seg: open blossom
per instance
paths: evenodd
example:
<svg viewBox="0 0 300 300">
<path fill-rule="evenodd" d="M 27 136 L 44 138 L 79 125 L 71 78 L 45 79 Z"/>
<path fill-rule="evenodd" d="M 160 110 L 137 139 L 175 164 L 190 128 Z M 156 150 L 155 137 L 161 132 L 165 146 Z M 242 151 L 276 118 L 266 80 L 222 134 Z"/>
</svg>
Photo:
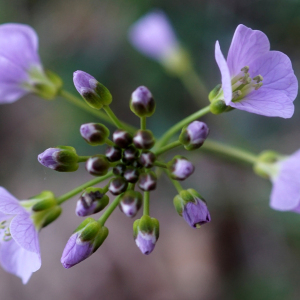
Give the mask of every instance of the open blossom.
<svg viewBox="0 0 300 300">
<path fill-rule="evenodd" d="M 226 61 L 221 51 L 218 40 L 216 43 L 215 50 L 215 57 L 221 73 L 221 77 L 222 87 L 214 99 L 225 101 L 226 105 L 249 112 L 271 117 L 277 117 L 289 118 L 293 115 L 294 109 L 293 102 L 297 95 L 298 89 L 298 81 L 294 74 L 290 59 L 284 53 L 277 51 L 270 51 L 270 44 L 266 35 L 262 31 L 254 30 L 240 24 L 237 28 L 233 37 Z"/>
<path fill-rule="evenodd" d="M 41 267 L 40 247 L 39 249 L 38 233 L 30 217 L 30 213 L 21 206 L 20 202 L 5 189 L 0 186 L 0 261 L 2 266 L 6 271 L 15 275 L 21 278 L 23 283 L 26 284 L 30 278 L 33 272 L 37 271 Z"/>
</svg>

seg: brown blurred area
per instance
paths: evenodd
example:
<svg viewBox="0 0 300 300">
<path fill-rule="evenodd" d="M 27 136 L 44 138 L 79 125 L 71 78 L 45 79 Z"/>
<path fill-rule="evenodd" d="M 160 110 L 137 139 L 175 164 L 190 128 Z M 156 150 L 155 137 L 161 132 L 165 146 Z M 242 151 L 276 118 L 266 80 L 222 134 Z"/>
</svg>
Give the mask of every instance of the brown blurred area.
<svg viewBox="0 0 300 300">
<path fill-rule="evenodd" d="M 193 230 L 175 212 L 172 202 L 176 192 L 171 183 L 162 177 L 155 192 L 151 196 L 151 215 L 160 221 L 160 237 L 153 253 L 144 257 L 136 246 L 132 237 L 132 220 L 125 218 L 118 209 L 107 222 L 110 234 L 99 250 L 88 259 L 67 271 L 60 264 L 61 253 L 68 238 L 81 221 L 74 213 L 76 197 L 63 205 L 63 215 L 55 222 L 40 232 L 40 241 L 42 256 L 42 268 L 32 276 L 27 286 L 23 286 L 20 279 L 0 269 L 0 300 L 57 299 L 183 300 L 217 300 L 221 299 L 266 300 L 299 299 L 300 261 L 300 216 L 292 213 L 282 213 L 271 210 L 268 204 L 271 184 L 255 176 L 249 167 L 226 161 L 196 151 L 187 154 L 196 165 L 196 173 L 183 183 L 184 187 L 197 189 L 206 198 L 213 221 L 198 230 Z M 241 23 L 267 33 L 273 49 L 282 51 L 291 57 L 296 75 L 300 74 L 300 45 L 299 41 L 300 21 L 300 2 L 295 0 L 263 0 L 243 1 L 233 0 L 141 1 L 101 0 L 97 1 L 69 0 L 0 0 L 0 23 L 13 22 L 29 24 L 35 28 L 40 38 L 40 54 L 45 67 L 57 72 L 63 79 L 66 88 L 76 95 L 72 80 L 72 71 L 83 70 L 90 73 L 109 88 L 114 98 L 112 108 L 120 118 L 134 125 L 140 121 L 130 112 L 128 105 L 131 92 L 139 85 L 147 85 L 155 96 L 157 107 L 156 113 L 147 123 L 157 136 L 173 124 L 205 104 L 207 99 L 200 99 L 198 107 L 177 78 L 168 76 L 159 65 L 136 52 L 127 42 L 127 29 L 134 21 L 152 8 L 161 8 L 168 14 L 181 41 L 190 50 L 197 70 L 210 90 L 219 83 L 220 75 L 214 60 L 214 42 L 219 39 L 225 54 L 236 26 Z M 40 166 L 36 156 L 47 148 L 58 145 L 74 146 L 80 155 L 90 155 L 100 151 L 85 144 L 79 134 L 80 124 L 98 120 L 62 100 L 46 101 L 30 95 L 13 104 L 0 106 L 0 183 L 19 199 L 25 199 L 46 189 L 51 190 L 58 196 L 92 178 L 85 171 L 83 166 L 75 173 L 57 173 Z M 204 118 L 211 130 L 211 137 L 258 153 L 265 149 L 274 149 L 287 155 L 295 151 L 300 147 L 298 100 L 295 100 L 296 111 L 292 119 L 267 118 L 239 111 L 219 116 L 208 116 Z"/>
</svg>

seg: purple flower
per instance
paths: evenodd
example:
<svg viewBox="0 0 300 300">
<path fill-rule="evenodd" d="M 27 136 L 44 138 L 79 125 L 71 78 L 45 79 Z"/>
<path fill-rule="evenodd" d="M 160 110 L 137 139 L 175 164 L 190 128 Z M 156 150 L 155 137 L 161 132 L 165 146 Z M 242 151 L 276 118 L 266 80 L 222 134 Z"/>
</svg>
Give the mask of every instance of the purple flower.
<svg viewBox="0 0 300 300">
<path fill-rule="evenodd" d="M 284 53 L 277 51 L 270 51 L 270 45 L 267 36 L 262 32 L 257 30 L 253 30 L 243 25 L 239 25 L 236 30 L 230 47 L 226 61 L 221 51 L 218 40 L 216 43 L 215 50 L 215 57 L 221 73 L 222 88 L 213 100 L 224 100 L 226 104 L 232 107 L 249 112 L 271 117 L 279 116 L 277 117 L 289 118 L 293 115 L 294 109 L 293 102 L 297 95 L 298 89 L 298 82 L 293 71 L 290 59 Z"/>
<path fill-rule="evenodd" d="M 182 213 L 182 215 L 185 220 L 188 224 L 189 225 L 194 228 L 198 228 L 202 225 L 207 223 L 211 221 L 210 213 L 209 212 L 206 204 L 202 199 L 198 198 L 194 198 L 195 203 L 193 202 L 188 202 L 184 207 Z"/>
<path fill-rule="evenodd" d="M 141 18 L 134 24 L 132 26 L 129 31 L 129 39 L 133 46 L 137 48 L 140 52 L 156 60 L 161 61 L 167 59 L 169 55 L 177 51 L 178 51 L 179 45 L 176 37 L 172 27 L 166 15 L 162 11 L 156 10 L 147 14 Z"/>
<path fill-rule="evenodd" d="M 293 154 L 287 158 L 280 160 L 274 164 L 275 168 L 272 176 L 270 176 L 273 186 L 271 196 L 270 206 L 274 209 L 282 211 L 292 211 L 300 213 L 300 149 Z"/>
<path fill-rule="evenodd" d="M 37 271 L 41 267 L 40 247 L 39 249 L 38 233 L 34 225 L 29 213 L 25 208 L 21 206 L 21 202 L 19 201 L 6 190 L 2 187 L 0 187 L 0 245 L 0 261 L 2 266 L 6 271 L 15 275 L 22 279 L 23 284 L 27 283 L 33 272 Z"/>
</svg>

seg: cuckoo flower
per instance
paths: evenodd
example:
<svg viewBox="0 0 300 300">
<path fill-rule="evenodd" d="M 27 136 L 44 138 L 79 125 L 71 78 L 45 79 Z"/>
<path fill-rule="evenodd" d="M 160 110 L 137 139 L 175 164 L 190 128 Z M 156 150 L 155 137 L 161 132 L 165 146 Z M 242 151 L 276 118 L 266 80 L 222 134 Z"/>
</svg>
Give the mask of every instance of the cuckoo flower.
<svg viewBox="0 0 300 300">
<path fill-rule="evenodd" d="M 19 201 L 6 190 L 2 187 L 0 187 L 0 247 L 0 261 L 2 266 L 6 271 L 15 275 L 21 278 L 24 284 L 26 284 L 33 273 L 39 269 L 41 265 L 40 249 L 39 247 L 38 234 L 29 213 L 25 208 L 21 206 L 21 202 Z"/>
<path fill-rule="evenodd" d="M 215 50 L 215 57 L 221 73 L 222 88 L 213 100 L 224 100 L 226 104 L 234 108 L 270 117 L 277 117 L 289 118 L 293 115 L 294 109 L 293 102 L 297 95 L 298 87 L 298 81 L 294 74 L 290 59 L 284 53 L 277 51 L 270 51 L 270 45 L 267 37 L 262 31 L 254 30 L 240 24 L 237 28 L 233 37 L 226 61 L 221 51 L 218 40 L 216 43 Z"/>
</svg>

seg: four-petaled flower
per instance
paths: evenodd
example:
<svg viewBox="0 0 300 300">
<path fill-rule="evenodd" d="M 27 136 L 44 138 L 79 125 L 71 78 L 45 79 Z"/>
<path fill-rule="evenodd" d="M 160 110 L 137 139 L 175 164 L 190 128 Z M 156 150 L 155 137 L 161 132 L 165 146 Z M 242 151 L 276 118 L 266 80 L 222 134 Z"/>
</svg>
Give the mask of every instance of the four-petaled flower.
<svg viewBox="0 0 300 300">
<path fill-rule="evenodd" d="M 215 51 L 215 57 L 221 73 L 222 81 L 222 87 L 215 99 L 225 101 L 226 105 L 249 112 L 271 117 L 277 117 L 289 118 L 293 115 L 294 109 L 293 102 L 297 95 L 298 89 L 298 81 L 293 71 L 290 59 L 284 53 L 277 51 L 270 51 L 270 45 L 267 37 L 262 31 L 253 30 L 241 24 L 237 28 L 233 37 L 226 61 L 220 49 L 219 41 L 216 42 Z"/>
<path fill-rule="evenodd" d="M 3 268 L 7 271 L 21 278 L 23 283 L 26 284 L 31 277 L 32 273 L 40 269 L 41 263 L 40 251 L 38 237 L 38 233 L 34 225 L 29 213 L 25 208 L 21 206 L 21 202 L 11 195 L 7 190 L 0 186 L 0 261 Z"/>
</svg>

